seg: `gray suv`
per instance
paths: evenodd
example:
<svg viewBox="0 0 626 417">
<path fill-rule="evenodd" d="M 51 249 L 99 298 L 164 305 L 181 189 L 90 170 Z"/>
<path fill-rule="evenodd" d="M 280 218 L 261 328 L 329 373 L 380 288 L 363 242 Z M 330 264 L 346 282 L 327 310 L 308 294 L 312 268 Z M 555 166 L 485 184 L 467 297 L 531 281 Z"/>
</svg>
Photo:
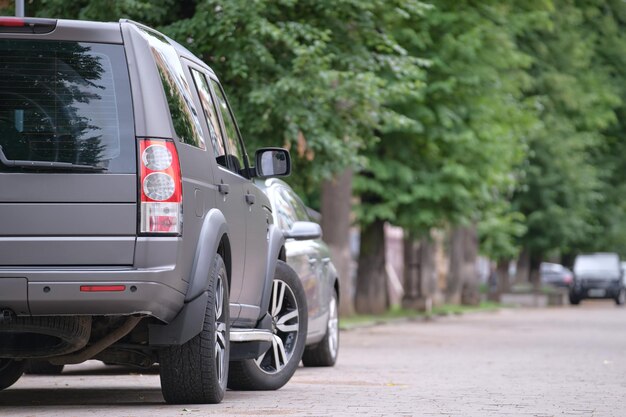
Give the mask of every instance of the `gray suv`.
<svg viewBox="0 0 626 417">
<path fill-rule="evenodd" d="M 289 152 L 279 148 L 259 149 L 252 167 L 224 91 L 213 71 L 185 48 L 160 33 L 129 20 L 111 23 L 39 19 L 0 18 L 0 278 L 0 390 L 8 387 L 18 380 L 27 365 L 60 367 L 90 359 L 146 367 L 159 362 L 163 397 L 170 403 L 215 403 L 221 401 L 227 386 L 243 389 L 275 389 L 286 383 L 296 369 L 292 366 L 284 373 L 271 372 L 273 364 L 256 360 L 274 343 L 282 354 L 278 361 L 299 363 L 306 333 L 306 300 L 297 274 L 284 263 L 284 236 L 273 223 L 270 202 L 252 179 L 290 174 Z"/>
</svg>

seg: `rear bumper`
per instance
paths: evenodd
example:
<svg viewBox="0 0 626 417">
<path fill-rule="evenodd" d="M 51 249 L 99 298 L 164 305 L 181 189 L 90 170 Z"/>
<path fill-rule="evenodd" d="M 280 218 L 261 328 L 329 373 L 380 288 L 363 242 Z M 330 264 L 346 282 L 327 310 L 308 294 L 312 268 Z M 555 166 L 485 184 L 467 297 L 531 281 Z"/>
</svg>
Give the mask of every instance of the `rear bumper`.
<svg viewBox="0 0 626 417">
<path fill-rule="evenodd" d="M 41 316 L 48 315 L 118 315 L 143 314 L 155 317 L 167 323 L 177 315 L 184 303 L 184 294 L 166 283 L 180 282 L 180 277 L 176 277 L 173 269 L 81 269 L 37 270 L 0 270 L 0 309 L 10 308 L 15 314 L 24 316 L 31 315 Z M 118 286 L 115 291 L 82 291 L 81 286 Z"/>
</svg>

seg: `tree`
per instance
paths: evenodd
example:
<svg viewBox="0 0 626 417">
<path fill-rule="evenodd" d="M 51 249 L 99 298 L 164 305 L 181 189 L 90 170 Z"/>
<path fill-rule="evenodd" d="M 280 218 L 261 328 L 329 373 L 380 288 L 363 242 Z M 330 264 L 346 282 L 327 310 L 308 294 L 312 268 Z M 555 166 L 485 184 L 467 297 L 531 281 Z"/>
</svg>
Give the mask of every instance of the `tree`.
<svg viewBox="0 0 626 417">
<path fill-rule="evenodd" d="M 362 222 L 367 225 L 378 219 L 389 221 L 405 228 L 417 239 L 428 236 L 432 228 L 471 224 L 483 220 L 482 213 L 506 200 L 514 182 L 514 169 L 524 156 L 525 136 L 534 120 L 522 98 L 529 58 L 517 49 L 515 42 L 515 27 L 511 22 L 531 19 L 527 12 L 511 12 L 511 2 L 478 5 L 470 1 L 433 1 L 433 9 L 426 13 L 423 24 L 407 26 L 397 25 L 394 34 L 410 55 L 422 57 L 429 64 L 421 81 L 426 87 L 405 89 L 409 92 L 389 100 L 389 106 L 402 116 L 386 121 L 382 131 L 382 140 L 366 150 L 369 161 L 368 169 L 355 180 L 355 187 L 364 198 L 358 212 Z M 414 283 L 406 283 L 413 287 L 420 287 Z"/>
<path fill-rule="evenodd" d="M 549 15 L 548 25 L 527 31 L 518 37 L 518 44 L 533 60 L 529 72 L 532 81 L 526 91 L 528 101 L 535 109 L 539 123 L 529 140 L 529 150 L 520 184 L 513 198 L 513 207 L 525 215 L 527 231 L 520 240 L 524 250 L 520 269 L 530 269 L 532 280 L 537 282 L 537 270 L 539 263 L 546 255 L 571 251 L 597 232 L 598 221 L 594 209 L 603 204 L 601 172 L 593 162 L 592 155 L 607 141 L 603 132 L 616 122 L 615 108 L 622 103 L 611 81 L 611 71 L 598 55 L 599 31 L 590 24 L 589 19 L 603 14 L 604 5 L 593 1 L 559 1 Z"/>
</svg>

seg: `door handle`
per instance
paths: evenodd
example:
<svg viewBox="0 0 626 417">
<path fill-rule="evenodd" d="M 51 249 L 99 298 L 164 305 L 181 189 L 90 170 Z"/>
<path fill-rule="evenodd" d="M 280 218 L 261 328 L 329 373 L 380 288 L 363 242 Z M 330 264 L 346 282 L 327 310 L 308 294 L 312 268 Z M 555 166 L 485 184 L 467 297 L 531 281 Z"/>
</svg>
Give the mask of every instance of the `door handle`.
<svg viewBox="0 0 626 417">
<path fill-rule="evenodd" d="M 229 184 L 226 184 L 222 183 L 217 185 L 217 188 L 220 194 L 225 195 L 229 194 L 230 189 Z"/>
<path fill-rule="evenodd" d="M 245 199 L 246 203 L 249 205 L 253 205 L 255 202 L 255 196 L 252 194 L 246 194 Z"/>
</svg>

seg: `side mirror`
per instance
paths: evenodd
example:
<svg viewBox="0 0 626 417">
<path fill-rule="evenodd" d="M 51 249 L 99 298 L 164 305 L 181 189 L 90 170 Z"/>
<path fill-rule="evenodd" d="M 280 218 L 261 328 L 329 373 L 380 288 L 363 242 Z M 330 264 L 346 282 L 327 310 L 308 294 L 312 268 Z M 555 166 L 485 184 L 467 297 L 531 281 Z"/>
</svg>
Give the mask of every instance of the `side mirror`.
<svg viewBox="0 0 626 417">
<path fill-rule="evenodd" d="M 255 177 L 264 178 L 282 176 L 288 176 L 291 171 L 291 161 L 289 152 L 285 149 L 281 148 L 261 148 L 255 152 L 255 160 L 256 164 L 255 169 Z"/>
<path fill-rule="evenodd" d="M 313 222 L 303 221 L 294 222 L 290 230 L 284 233 L 285 238 L 291 238 L 297 240 L 307 240 L 320 238 L 322 235 L 322 230 L 319 224 Z"/>
</svg>

